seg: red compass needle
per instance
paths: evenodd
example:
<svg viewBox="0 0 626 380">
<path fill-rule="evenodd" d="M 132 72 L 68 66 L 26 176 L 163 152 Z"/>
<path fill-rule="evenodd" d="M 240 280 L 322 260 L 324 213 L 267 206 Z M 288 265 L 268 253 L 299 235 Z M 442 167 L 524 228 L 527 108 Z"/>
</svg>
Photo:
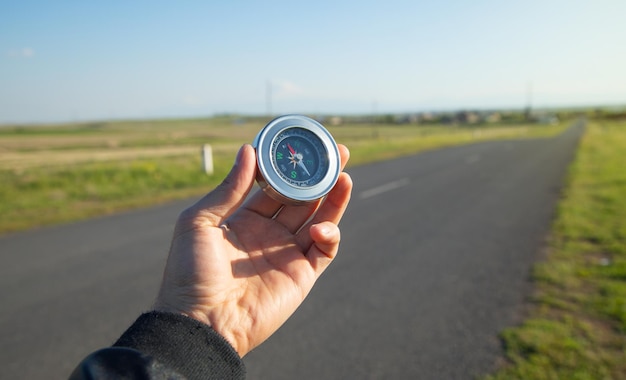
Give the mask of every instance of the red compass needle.
<svg viewBox="0 0 626 380">
<path fill-rule="evenodd" d="M 296 153 L 296 151 L 289 145 L 291 144 L 287 144 L 287 146 L 292 155 L 295 155 Z"/>
</svg>

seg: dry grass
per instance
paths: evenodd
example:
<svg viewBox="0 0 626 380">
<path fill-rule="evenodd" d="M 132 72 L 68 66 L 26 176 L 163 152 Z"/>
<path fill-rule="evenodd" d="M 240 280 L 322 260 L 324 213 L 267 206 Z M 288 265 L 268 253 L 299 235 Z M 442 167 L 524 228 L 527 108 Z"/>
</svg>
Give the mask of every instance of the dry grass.
<svg viewBox="0 0 626 380">
<path fill-rule="evenodd" d="M 213 118 L 201 120 L 178 120 L 119 122 L 29 127 L 3 127 L 0 132 L 0 233 L 75 220 L 204 193 L 219 183 L 229 169 L 238 148 L 245 143 L 249 143 L 268 120 L 239 120 L 231 118 Z M 347 145 L 351 151 L 351 165 L 360 164 L 410 154 L 427 149 L 501 138 L 537 137 L 556 134 L 566 127 L 565 123 L 559 126 L 511 125 L 469 127 L 380 124 L 342 125 L 329 128 L 338 142 Z M 212 146 L 216 173 L 207 177 L 201 170 L 201 146 L 208 143 Z"/>
</svg>

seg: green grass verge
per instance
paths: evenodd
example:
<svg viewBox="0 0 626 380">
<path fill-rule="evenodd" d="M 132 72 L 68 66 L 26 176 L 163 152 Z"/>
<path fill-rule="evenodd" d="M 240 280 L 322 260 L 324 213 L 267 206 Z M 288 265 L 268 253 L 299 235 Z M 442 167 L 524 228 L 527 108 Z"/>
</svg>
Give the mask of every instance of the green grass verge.
<svg viewBox="0 0 626 380">
<path fill-rule="evenodd" d="M 223 179 L 230 167 L 239 146 L 252 140 L 264 123 L 260 120 L 242 123 L 231 120 L 205 119 L 98 123 L 94 124 L 4 128 L 0 130 L 0 206 L 0 233 L 78 220 L 128 209 L 152 205 L 171 200 L 200 195 L 212 189 Z M 529 125 L 495 125 L 466 127 L 368 124 L 358 125 L 343 125 L 330 128 L 337 141 L 348 146 L 351 151 L 351 166 L 414 153 L 428 149 L 494 139 L 550 136 L 561 132 L 568 124 L 563 123 L 557 126 Z M 215 174 L 208 176 L 201 172 L 200 145 L 208 142 L 214 146 Z M 159 155 L 159 148 L 190 147 L 198 153 L 169 156 Z M 114 158 L 125 149 L 152 154 L 154 157 Z M 111 155 L 111 159 L 96 162 L 96 153 Z"/>
<path fill-rule="evenodd" d="M 589 124 L 574 162 L 570 169 L 568 183 L 553 226 L 546 260 L 536 264 L 533 274 L 536 290 L 531 302 L 531 310 L 527 320 L 520 326 L 505 330 L 502 335 L 509 364 L 486 379 L 626 379 L 626 122 L 606 122 L 598 121 Z"/>
<path fill-rule="evenodd" d="M 16 173 L 11 171 L 0 171 L 0 180 L 4 185 L 0 190 L 0 231 L 16 231 L 41 226 L 73 221 L 129 209 L 156 204 L 166 201 L 188 197 L 206 192 L 213 188 L 227 173 L 226 168 L 233 162 L 221 157 L 215 162 L 216 170 L 214 176 L 205 176 L 199 169 L 201 165 L 200 158 L 183 156 L 118 162 L 89 163 L 67 168 L 36 168 Z"/>
</svg>

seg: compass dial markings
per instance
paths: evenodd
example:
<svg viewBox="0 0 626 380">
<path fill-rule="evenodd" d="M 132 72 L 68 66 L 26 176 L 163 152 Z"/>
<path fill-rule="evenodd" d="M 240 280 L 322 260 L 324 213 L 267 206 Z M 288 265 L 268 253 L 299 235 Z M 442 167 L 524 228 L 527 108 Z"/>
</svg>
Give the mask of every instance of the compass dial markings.
<svg viewBox="0 0 626 380">
<path fill-rule="evenodd" d="M 297 187 L 308 187 L 316 185 L 325 175 L 327 171 L 328 161 L 326 149 L 320 139 L 313 133 L 307 129 L 295 127 L 291 127 L 280 132 L 275 138 L 272 147 L 275 167 L 278 173 L 289 185 Z M 288 168 L 284 165 L 278 163 L 279 157 L 287 157 Z"/>
</svg>

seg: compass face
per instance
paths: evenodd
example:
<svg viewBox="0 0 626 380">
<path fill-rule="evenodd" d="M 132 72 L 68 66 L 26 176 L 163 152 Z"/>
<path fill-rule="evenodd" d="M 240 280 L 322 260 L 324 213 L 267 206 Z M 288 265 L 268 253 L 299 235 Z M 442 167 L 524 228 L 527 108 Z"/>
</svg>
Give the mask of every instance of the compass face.
<svg viewBox="0 0 626 380">
<path fill-rule="evenodd" d="M 272 163 L 274 168 L 282 179 L 288 184 L 295 187 L 310 187 L 318 184 L 324 177 L 328 170 L 328 153 L 320 138 L 312 132 L 304 128 L 293 127 L 284 130 L 277 135 L 272 144 L 271 152 L 272 154 Z"/>
<path fill-rule="evenodd" d="M 337 181 L 340 170 L 340 160 L 338 148 L 330 133 L 317 121 L 301 115 L 286 115 L 274 119 L 259 132 L 253 144 L 256 150 L 258 171 L 257 180 L 264 191 L 273 198 L 285 204 L 296 204 L 314 201 L 323 197 L 330 191 Z"/>
</svg>

